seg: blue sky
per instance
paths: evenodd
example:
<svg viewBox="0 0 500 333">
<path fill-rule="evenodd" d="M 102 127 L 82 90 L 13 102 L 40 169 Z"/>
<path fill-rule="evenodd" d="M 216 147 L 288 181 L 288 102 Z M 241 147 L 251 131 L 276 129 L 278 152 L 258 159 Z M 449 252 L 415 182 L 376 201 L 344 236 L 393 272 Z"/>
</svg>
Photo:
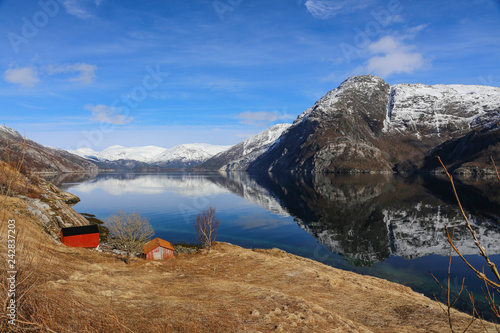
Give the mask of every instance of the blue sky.
<svg viewBox="0 0 500 333">
<path fill-rule="evenodd" d="M 391 84 L 402 83 L 500 85 L 500 0 L 445 0 L 441 1 L 413 0 L 355 0 L 347 1 L 325 0 L 199 0 L 134 1 L 130 0 L 52 0 L 28 1 L 0 0 L 0 122 L 43 144 L 68 149 L 88 147 L 98 150 L 116 144 L 127 146 L 155 145 L 169 147 L 183 143 L 234 144 L 277 123 L 290 122 L 327 92 L 352 75 L 373 74 L 381 77 Z"/>
</svg>

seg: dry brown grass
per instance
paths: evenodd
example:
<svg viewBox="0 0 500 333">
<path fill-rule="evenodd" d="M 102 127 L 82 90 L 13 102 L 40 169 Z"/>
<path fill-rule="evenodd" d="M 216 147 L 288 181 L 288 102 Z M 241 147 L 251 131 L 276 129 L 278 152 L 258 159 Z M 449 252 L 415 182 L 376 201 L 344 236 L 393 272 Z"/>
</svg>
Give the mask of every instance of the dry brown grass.
<svg viewBox="0 0 500 333">
<path fill-rule="evenodd" d="M 37 176 L 32 174 L 21 166 L 11 163 L 12 164 L 0 161 L 0 195 L 4 195 L 8 196 L 15 195 L 24 195 L 33 198 L 41 198 L 41 194 L 38 188 L 39 181 Z"/>
</svg>

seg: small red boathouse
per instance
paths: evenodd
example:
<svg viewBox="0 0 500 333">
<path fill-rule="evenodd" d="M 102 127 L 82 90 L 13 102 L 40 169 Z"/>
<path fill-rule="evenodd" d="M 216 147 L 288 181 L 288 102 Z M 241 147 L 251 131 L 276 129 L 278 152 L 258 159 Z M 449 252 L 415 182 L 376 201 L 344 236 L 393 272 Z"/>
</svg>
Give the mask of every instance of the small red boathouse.
<svg viewBox="0 0 500 333">
<path fill-rule="evenodd" d="M 67 246 L 74 247 L 95 248 L 99 246 L 99 231 L 97 225 L 85 225 L 87 226 L 70 227 L 61 229 L 61 242 Z"/>
<path fill-rule="evenodd" d="M 169 242 L 160 238 L 156 238 L 145 244 L 144 248 L 144 252 L 147 260 L 163 260 L 168 258 L 172 258 L 174 255 L 174 249 L 173 245 Z"/>
</svg>

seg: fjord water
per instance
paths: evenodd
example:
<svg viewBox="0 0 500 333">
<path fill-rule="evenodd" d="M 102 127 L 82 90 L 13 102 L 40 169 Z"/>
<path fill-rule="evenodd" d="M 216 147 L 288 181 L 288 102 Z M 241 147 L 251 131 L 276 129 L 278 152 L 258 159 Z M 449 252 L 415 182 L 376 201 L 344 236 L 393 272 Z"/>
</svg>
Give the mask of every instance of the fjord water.
<svg viewBox="0 0 500 333">
<path fill-rule="evenodd" d="M 82 200 L 74 207 L 77 212 L 93 214 L 102 221 L 119 210 L 127 212 L 140 211 L 142 216 L 149 217 L 157 236 L 175 243 L 193 243 L 198 241 L 193 225 L 195 216 L 204 209 L 214 205 L 219 222 L 218 240 L 250 248 L 279 248 L 288 252 L 316 260 L 335 267 L 383 278 L 409 286 L 414 290 L 428 295 L 442 297 L 439 287 L 430 275 L 429 270 L 444 284 L 447 278 L 449 247 L 443 227 L 455 225 L 454 240 L 458 247 L 479 270 L 484 263 L 464 225 L 449 183 L 444 178 L 426 177 L 403 178 L 391 175 L 322 175 L 303 177 L 280 175 L 249 175 L 245 173 L 180 173 L 130 174 L 101 174 L 92 179 L 60 180 L 64 189 L 79 196 Z M 457 184 L 459 194 L 482 244 L 495 262 L 500 264 L 500 231 L 499 220 L 500 186 L 492 181 L 470 182 L 464 181 Z M 463 276 L 468 290 L 482 295 L 479 281 L 453 252 L 451 279 L 454 290 L 459 291 Z M 465 309 L 469 301 L 462 297 L 461 307 Z"/>
</svg>

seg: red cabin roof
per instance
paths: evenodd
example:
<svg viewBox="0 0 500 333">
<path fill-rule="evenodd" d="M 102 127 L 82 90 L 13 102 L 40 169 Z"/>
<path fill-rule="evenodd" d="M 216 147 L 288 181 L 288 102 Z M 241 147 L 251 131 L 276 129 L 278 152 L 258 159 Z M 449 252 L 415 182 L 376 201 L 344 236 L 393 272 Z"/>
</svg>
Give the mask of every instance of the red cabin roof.
<svg viewBox="0 0 500 333">
<path fill-rule="evenodd" d="M 146 254 L 152 250 L 160 246 L 164 248 L 171 249 L 169 250 L 175 251 L 175 250 L 172 244 L 169 242 L 160 238 L 154 238 L 154 239 L 144 245 L 144 253 L 146 253 Z"/>
</svg>

